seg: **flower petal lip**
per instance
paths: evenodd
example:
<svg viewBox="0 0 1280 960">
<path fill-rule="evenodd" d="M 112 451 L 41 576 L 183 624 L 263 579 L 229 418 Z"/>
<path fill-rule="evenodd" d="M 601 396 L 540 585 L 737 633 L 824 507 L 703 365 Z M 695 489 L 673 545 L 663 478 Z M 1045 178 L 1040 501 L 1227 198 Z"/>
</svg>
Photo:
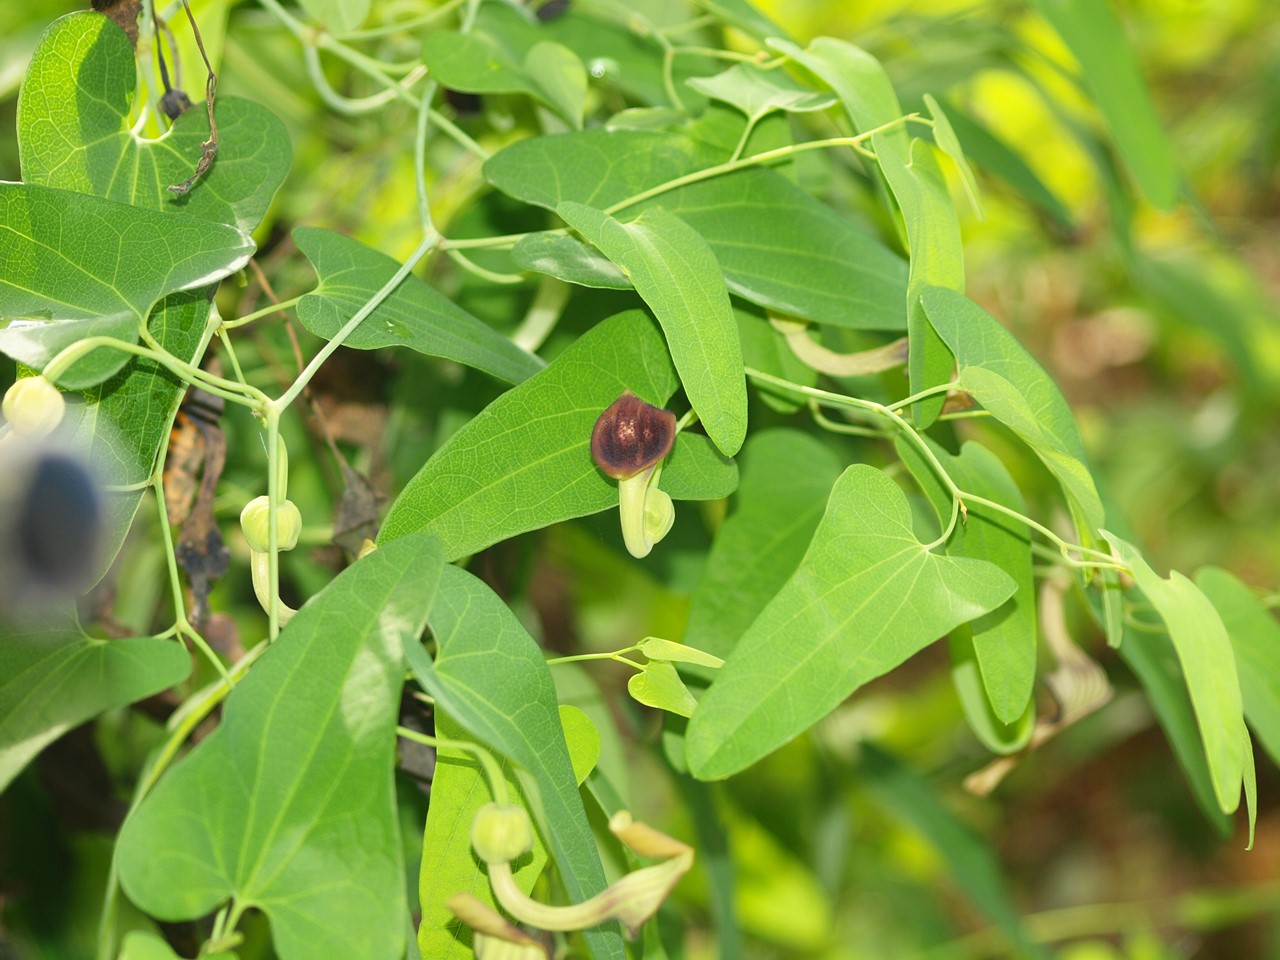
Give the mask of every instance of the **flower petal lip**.
<svg viewBox="0 0 1280 960">
<path fill-rule="evenodd" d="M 593 429 L 591 441 L 591 456 L 603 472 L 614 479 L 624 479 L 640 472 L 658 462 L 670 452 L 676 433 L 676 419 L 673 413 L 645 402 L 628 389 L 600 415 Z"/>
</svg>

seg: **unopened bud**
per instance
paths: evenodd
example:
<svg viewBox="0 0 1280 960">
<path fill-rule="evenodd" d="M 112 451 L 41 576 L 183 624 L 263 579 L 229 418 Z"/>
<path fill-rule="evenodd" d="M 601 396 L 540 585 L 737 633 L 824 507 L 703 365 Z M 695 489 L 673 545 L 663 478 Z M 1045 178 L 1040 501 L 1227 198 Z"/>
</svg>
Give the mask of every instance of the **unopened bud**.
<svg viewBox="0 0 1280 960">
<path fill-rule="evenodd" d="M 473 820 L 471 830 L 471 842 L 476 853 L 486 864 L 505 863 L 514 860 L 530 850 L 533 842 L 532 825 L 527 812 L 521 806 L 490 803 L 480 807 Z"/>
<path fill-rule="evenodd" d="M 242 530 L 251 550 L 260 553 L 269 551 L 269 497 L 260 496 L 248 502 L 241 514 Z M 302 523 L 300 511 L 290 500 L 283 500 L 277 510 L 277 548 L 282 551 L 292 550 L 299 539 Z"/>
<path fill-rule="evenodd" d="M 65 411 L 65 401 L 60 391 L 41 375 L 18 380 L 9 387 L 4 396 L 2 406 L 4 416 L 16 433 L 29 437 L 41 437 L 49 435 L 62 421 Z"/>
</svg>

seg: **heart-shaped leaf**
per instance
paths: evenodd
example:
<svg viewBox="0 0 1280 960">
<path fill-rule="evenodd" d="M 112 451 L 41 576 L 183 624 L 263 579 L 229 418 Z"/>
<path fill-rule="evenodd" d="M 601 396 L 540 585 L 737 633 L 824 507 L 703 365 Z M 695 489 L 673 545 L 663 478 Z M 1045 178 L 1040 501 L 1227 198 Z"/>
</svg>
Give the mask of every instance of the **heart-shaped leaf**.
<svg viewBox="0 0 1280 960">
<path fill-rule="evenodd" d="M 404 670 L 401 644 L 418 642 L 434 598 L 443 564 L 439 543 L 422 534 L 380 548 L 347 569 L 301 609 L 251 671 L 227 697 L 221 725 L 163 777 L 125 823 L 118 845 L 119 878 L 130 898 L 150 914 L 168 921 L 200 917 L 231 898 L 239 909 L 257 907 L 269 916 L 276 952 L 285 960 L 331 955 L 391 960 L 403 956 L 406 916 L 401 845 L 394 796 L 394 734 Z"/>
<path fill-rule="evenodd" d="M 879 470 L 860 464 L 847 468 L 832 490 L 826 512 L 797 570 L 742 637 L 699 704 L 686 733 L 688 769 L 700 779 L 722 778 L 736 773 L 811 726 L 863 684 L 891 670 L 953 628 L 995 609 L 1012 594 L 1016 586 L 997 566 L 980 560 L 937 556 L 913 536 L 908 503 L 900 488 Z"/>
</svg>

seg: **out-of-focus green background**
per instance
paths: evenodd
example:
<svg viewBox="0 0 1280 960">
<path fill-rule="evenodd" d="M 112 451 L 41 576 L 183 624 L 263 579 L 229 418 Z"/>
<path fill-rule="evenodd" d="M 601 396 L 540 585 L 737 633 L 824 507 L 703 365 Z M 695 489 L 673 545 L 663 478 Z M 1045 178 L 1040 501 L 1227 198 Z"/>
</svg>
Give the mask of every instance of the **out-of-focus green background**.
<svg viewBox="0 0 1280 960">
<path fill-rule="evenodd" d="M 1006 322 L 1052 372 L 1071 401 L 1107 493 L 1157 567 L 1189 570 L 1215 562 L 1267 592 L 1280 590 L 1280 5 L 1273 0 L 1122 0 L 1116 4 L 1176 153 L 1188 201 L 1161 213 L 1104 177 L 1084 144 L 1105 135 L 1096 110 L 1072 81 L 1073 59 L 1042 19 L 1025 3 L 764 1 L 760 5 L 802 41 L 824 33 L 856 41 L 884 60 L 906 105 L 929 91 L 961 106 L 1015 148 L 1061 203 L 1057 218 L 980 173 L 983 215 L 979 220 L 954 184 L 965 233 L 969 292 Z M 926 834 L 853 779 L 846 753 L 867 732 L 922 770 L 972 833 L 998 855 L 1019 908 L 1036 934 L 1063 942 L 1060 955 L 1071 960 L 1280 957 L 1280 774 L 1260 752 L 1257 848 L 1246 854 L 1241 831 L 1224 839 L 1203 819 L 1133 678 L 1082 628 L 1082 642 L 1103 661 L 1118 689 L 1116 702 L 1036 754 L 989 799 L 968 796 L 959 784 L 985 757 L 964 728 L 940 651 L 929 651 L 834 714 L 819 729 L 725 786 L 723 807 L 739 881 L 737 912 L 748 957 L 865 960 L 999 956 L 1000 944 L 965 896 L 964 864 L 949 863 Z M 413 239 L 412 170 L 404 145 L 376 120 L 336 120 L 304 79 L 298 47 L 248 2 L 197 0 L 195 12 L 232 7 L 222 58 L 222 90 L 260 98 L 284 118 L 295 141 L 295 170 L 275 217 L 377 232 L 363 238 L 389 252 Z M 0 914 L 36 957 L 87 957 L 110 839 L 21 797 L 3 809 L 41 810 L 49 819 L 20 835 L 0 818 L 0 866 L 44 858 L 58 869 L 6 886 Z M 665 585 L 648 581 L 566 533 L 549 541 L 582 619 L 601 635 L 618 619 L 646 622 L 656 634 L 682 609 Z M 73 8 L 67 3 L 32 0 L 0 6 L 0 179 L 18 178 L 14 102 L 26 57 L 47 22 Z M 697 873 L 670 906 L 690 926 L 689 958 L 712 956 L 705 886 Z M 691 816 L 680 795 L 661 786 L 644 799 L 645 815 L 680 832 Z M 646 777 L 647 754 L 633 750 L 632 786 L 667 783 L 664 776 Z M 1047 99 L 1008 65 L 1012 55 L 1053 95 Z M 436 204 L 460 203 L 444 180 Z M 36 790 L 30 777 L 13 789 Z"/>
</svg>

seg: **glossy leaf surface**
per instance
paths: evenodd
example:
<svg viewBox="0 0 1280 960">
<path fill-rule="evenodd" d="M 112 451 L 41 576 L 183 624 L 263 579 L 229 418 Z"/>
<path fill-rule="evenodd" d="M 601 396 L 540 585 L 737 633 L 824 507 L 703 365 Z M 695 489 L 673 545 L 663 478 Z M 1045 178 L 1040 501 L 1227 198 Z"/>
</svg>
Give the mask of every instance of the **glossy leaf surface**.
<svg viewBox="0 0 1280 960">
<path fill-rule="evenodd" d="M 826 512 L 798 569 L 750 626 L 700 702 L 686 734 L 689 770 L 701 779 L 721 778 L 739 771 L 815 723 L 862 684 L 889 671 L 951 629 L 995 609 L 1013 593 L 1016 585 L 993 564 L 974 559 L 943 557 L 928 552 L 912 533 L 908 503 L 894 482 L 870 466 L 855 465 L 845 470 L 831 492 Z"/>
<path fill-rule="evenodd" d="M 405 487 L 388 512 L 379 535 L 383 543 L 418 529 L 430 530 L 443 540 L 447 559 L 456 559 L 516 534 L 618 506 L 618 487 L 592 461 L 589 448 L 592 429 L 600 413 L 628 389 L 652 404 L 664 405 L 677 389 L 676 375 L 658 327 L 647 315 L 634 310 L 610 318 L 586 333 L 542 372 L 497 399 L 446 442 Z M 727 495 L 737 484 L 736 466 L 718 455 L 704 436 L 682 431 L 664 467 L 660 486 L 674 499 L 711 499 Z"/>
<path fill-rule="evenodd" d="M 605 887 L 605 877 L 578 790 L 556 703 L 555 688 L 540 649 L 498 597 L 484 583 L 457 567 L 446 566 L 430 624 L 438 646 L 434 663 L 417 641 L 405 643 L 409 664 L 419 682 L 466 731 L 525 770 L 546 818 L 550 848 L 571 898 L 582 901 Z M 603 960 L 626 957 L 617 927 L 596 930 L 585 935 L 595 955 Z"/>
<path fill-rule="evenodd" d="M 26 184 L 0 183 L 0 238 L 6 252 L 6 269 L 0 276 L 0 320 L 10 321 L 0 332 L 0 351 L 38 370 L 62 349 L 89 336 L 109 336 L 133 343 L 152 306 L 164 295 L 210 284 L 243 266 L 255 248 L 250 237 L 234 227 L 177 214 L 156 212 L 71 191 Z M 114 350 L 97 350 L 57 378 L 62 387 L 78 389 L 100 383 L 124 365 L 130 356 Z"/>
<path fill-rule="evenodd" d="M 694 230 L 677 217 L 659 208 L 651 208 L 625 224 L 591 207 L 565 201 L 557 207 L 557 213 L 623 270 L 659 321 L 684 390 L 711 439 L 726 456 L 737 454 L 746 434 L 746 390 L 737 328 L 725 283 L 714 254 Z"/>
<path fill-rule="evenodd" d="M 131 900 L 156 917 L 175 920 L 204 916 L 228 898 L 268 914 L 277 953 L 285 960 L 335 954 L 388 959 L 402 957 L 406 914 L 402 858 L 394 795 L 394 731 L 403 676 L 402 643 L 417 643 L 436 593 L 443 561 L 438 543 L 423 534 L 382 547 L 344 571 L 298 613 L 227 698 L 220 726 L 164 776 L 124 825 L 118 848 L 120 879 Z"/>
<path fill-rule="evenodd" d="M 129 114 L 136 83 L 134 51 L 125 34 L 103 16 L 87 12 L 64 17 L 49 25 L 34 54 L 19 97 L 19 143 L 23 178 L 26 182 L 60 187 L 155 210 L 177 212 L 234 226 L 247 233 L 257 227 L 289 168 L 292 150 L 284 125 L 266 107 L 242 98 L 220 95 L 214 105 L 220 144 L 215 165 L 181 198 L 167 188 L 190 177 L 200 153 L 200 144 L 210 136 L 206 110 L 192 108 L 179 117 L 164 137 L 150 140 L 138 137 L 132 130 Z"/>
<path fill-rule="evenodd" d="M 425 354 L 443 357 L 483 371 L 509 383 L 519 383 L 541 370 L 544 362 L 470 314 L 416 276 L 410 275 L 369 314 L 343 344 L 359 350 L 403 345 Z M 297 309 L 299 320 L 314 334 L 329 339 L 389 281 L 399 266 L 393 259 L 341 234 L 316 228 L 296 228 L 292 237 L 319 275 L 320 285 L 301 299 Z"/>
</svg>

